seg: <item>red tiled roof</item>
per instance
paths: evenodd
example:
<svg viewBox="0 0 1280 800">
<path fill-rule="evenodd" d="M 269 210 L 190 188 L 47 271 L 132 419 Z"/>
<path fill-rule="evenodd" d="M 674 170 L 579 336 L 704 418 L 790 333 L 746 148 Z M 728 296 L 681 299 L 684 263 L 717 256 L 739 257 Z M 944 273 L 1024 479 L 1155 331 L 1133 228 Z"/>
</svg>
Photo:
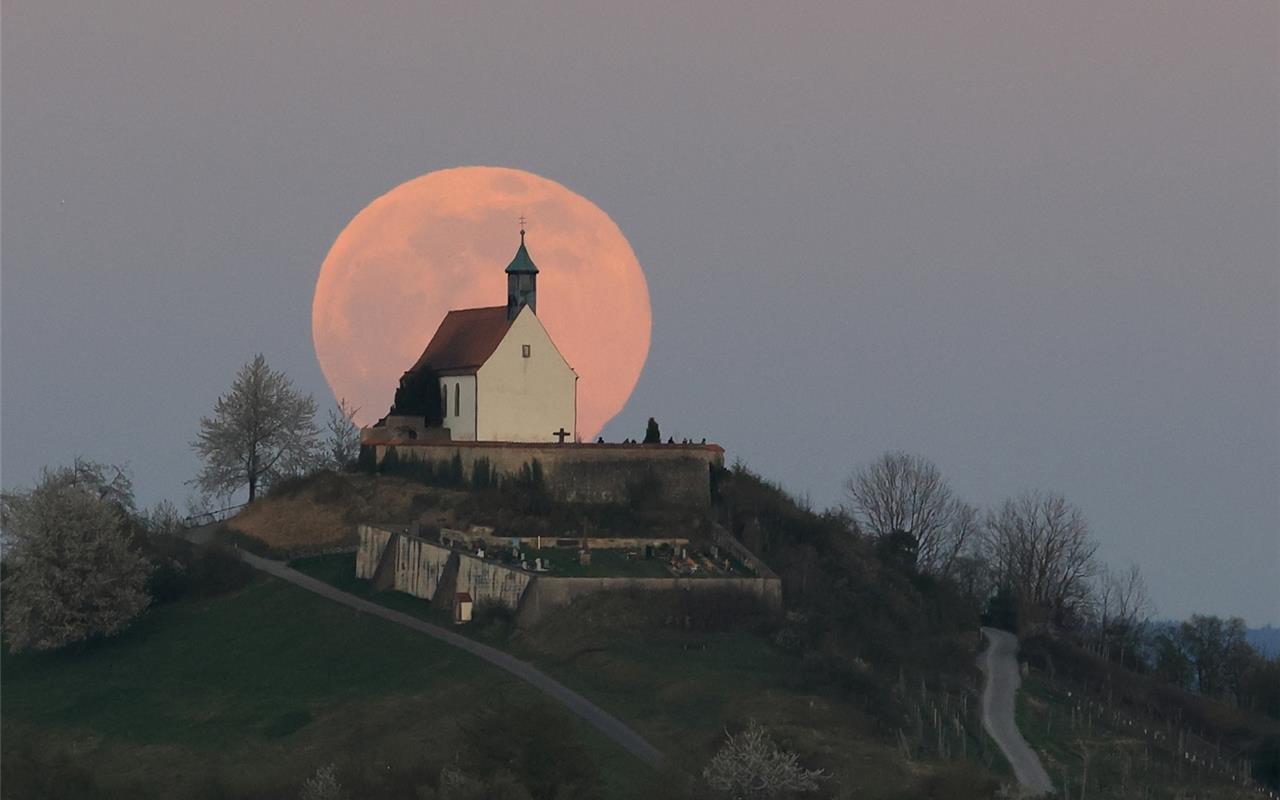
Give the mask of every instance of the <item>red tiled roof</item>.
<svg viewBox="0 0 1280 800">
<path fill-rule="evenodd" d="M 452 372 L 456 374 L 474 371 L 482 365 L 494 351 L 510 327 L 505 306 L 449 311 L 422 354 L 409 371 L 417 371 L 427 366 L 439 373 Z"/>
</svg>

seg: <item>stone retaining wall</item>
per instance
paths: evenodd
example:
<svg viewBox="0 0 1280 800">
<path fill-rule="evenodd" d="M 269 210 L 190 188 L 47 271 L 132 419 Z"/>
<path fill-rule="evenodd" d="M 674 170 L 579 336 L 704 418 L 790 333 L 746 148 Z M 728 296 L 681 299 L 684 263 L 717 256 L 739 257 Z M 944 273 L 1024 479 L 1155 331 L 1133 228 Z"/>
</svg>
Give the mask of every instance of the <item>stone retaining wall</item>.
<svg viewBox="0 0 1280 800">
<path fill-rule="evenodd" d="M 429 461 L 435 463 L 451 463 L 456 455 L 461 461 L 464 476 L 472 476 L 475 462 L 484 458 L 499 475 L 514 475 L 536 459 L 541 465 L 546 486 L 552 497 L 565 502 L 598 503 L 650 502 L 672 506 L 703 509 L 710 506 L 710 469 L 712 465 L 723 466 L 724 450 L 717 445 L 561 444 L 489 442 L 431 442 L 404 440 L 396 442 L 367 442 L 362 446 L 373 450 L 375 462 L 380 465 L 392 449 L 400 461 Z"/>
<path fill-rule="evenodd" d="M 769 572 L 765 577 L 721 578 L 558 577 L 533 573 L 444 547 L 421 538 L 361 523 L 358 528 L 360 542 L 356 554 L 356 577 L 387 582 L 387 587 L 435 602 L 439 607 L 452 608 L 453 592 L 469 592 L 475 604 L 496 603 L 518 611 L 518 621 L 521 626 L 533 625 L 552 609 L 568 604 L 578 597 L 602 591 L 684 591 L 696 593 L 735 591 L 754 595 L 777 614 L 782 610 L 781 580 Z M 744 547 L 743 552 L 759 563 Z M 745 562 L 735 549 L 735 555 Z"/>
</svg>

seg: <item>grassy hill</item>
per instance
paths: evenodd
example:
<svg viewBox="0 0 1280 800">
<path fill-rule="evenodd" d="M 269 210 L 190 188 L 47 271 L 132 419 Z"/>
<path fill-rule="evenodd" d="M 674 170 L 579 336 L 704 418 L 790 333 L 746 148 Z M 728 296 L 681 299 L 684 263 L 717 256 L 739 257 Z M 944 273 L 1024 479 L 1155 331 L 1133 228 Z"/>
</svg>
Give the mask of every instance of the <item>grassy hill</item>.
<svg viewBox="0 0 1280 800">
<path fill-rule="evenodd" d="M 16 798 L 169 797 L 293 798 L 301 782 L 321 764 L 336 762 L 347 786 L 361 787 L 366 797 L 414 797 L 419 787 L 433 787 L 452 758 L 472 754 L 476 726 L 484 723 L 483 709 L 503 708 L 523 724 L 503 731 L 510 742 L 535 749 L 549 737 L 556 753 L 575 755 L 586 770 L 583 796 L 638 797 L 658 779 L 646 767 L 515 679 L 459 651 L 386 622 L 373 620 L 272 578 L 255 578 L 248 585 L 219 597 L 178 601 L 154 607 L 122 637 L 54 654 L 3 654 L 0 666 L 0 714 L 3 718 L 3 796 Z"/>
<path fill-rule="evenodd" d="M 194 593 L 153 607 L 123 637 L 52 655 L 3 654 L 0 672 L 4 797 L 290 797 L 317 766 L 333 761 L 353 797 L 672 798 L 705 796 L 689 784 L 730 731 L 757 719 L 806 766 L 827 771 L 822 797 L 892 800 L 990 798 L 1010 775 L 978 722 L 978 604 L 957 587 L 905 572 L 835 515 L 814 513 L 744 469 L 720 475 L 716 506 L 705 518 L 680 520 L 653 513 L 537 505 L 484 490 L 430 486 L 403 477 L 324 474 L 278 488 L 231 524 L 279 550 L 310 552 L 351 540 L 356 520 L 399 522 L 422 515 L 441 524 L 517 525 L 542 530 L 632 531 L 657 527 L 695 534 L 713 522 L 735 532 L 782 576 L 788 615 L 778 622 L 740 596 L 689 599 L 678 594 L 587 596 L 520 631 L 504 613 L 485 613 L 463 631 L 533 663 L 626 721 L 669 756 L 676 772 L 658 776 L 521 682 L 428 638 L 340 607 L 281 582 L 259 577 L 211 597 Z M 1034 667 L 1019 707 L 1020 720 L 1056 780 L 1065 776 L 1078 797 L 1084 759 L 1093 773 L 1087 797 L 1230 798 L 1241 796 L 1221 774 L 1190 774 L 1159 748 L 1142 748 L 1128 728 L 1072 715 L 1072 705 L 1099 686 L 1054 643 L 1031 642 L 1026 652 Z M 342 553 L 299 559 L 294 567 L 335 585 L 413 614 L 439 620 L 428 603 L 397 592 L 377 594 L 354 576 L 354 556 Z M 443 786 L 454 772 L 498 782 L 476 795 Z"/>
</svg>

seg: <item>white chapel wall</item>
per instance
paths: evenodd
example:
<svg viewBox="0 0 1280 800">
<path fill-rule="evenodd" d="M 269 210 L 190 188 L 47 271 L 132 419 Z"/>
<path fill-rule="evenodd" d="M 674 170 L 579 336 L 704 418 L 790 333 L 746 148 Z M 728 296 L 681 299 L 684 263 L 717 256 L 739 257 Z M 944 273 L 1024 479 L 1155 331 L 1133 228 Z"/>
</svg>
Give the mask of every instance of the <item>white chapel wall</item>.
<svg viewBox="0 0 1280 800">
<path fill-rule="evenodd" d="M 450 430 L 450 438 L 457 441 L 476 441 L 476 375 L 461 375 L 459 376 L 441 376 L 440 384 L 447 389 L 447 405 L 443 419 L 442 425 Z"/>
<path fill-rule="evenodd" d="M 476 420 L 478 440 L 485 441 L 555 442 L 553 433 L 563 427 L 570 435 L 567 441 L 573 441 L 576 421 L 576 375 L 556 348 L 535 314 L 526 307 L 520 313 L 495 351 L 476 373 L 477 385 L 480 393 Z M 522 356 L 524 345 L 530 346 L 529 357 Z"/>
</svg>

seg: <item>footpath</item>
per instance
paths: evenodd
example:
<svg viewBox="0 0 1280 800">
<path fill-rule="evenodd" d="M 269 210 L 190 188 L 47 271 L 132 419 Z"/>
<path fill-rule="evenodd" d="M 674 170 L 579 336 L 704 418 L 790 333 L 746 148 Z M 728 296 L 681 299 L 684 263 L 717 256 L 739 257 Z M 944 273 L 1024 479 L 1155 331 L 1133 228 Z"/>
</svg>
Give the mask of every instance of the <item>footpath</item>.
<svg viewBox="0 0 1280 800">
<path fill-rule="evenodd" d="M 989 645 L 979 657 L 978 665 L 986 677 L 982 700 L 982 719 L 984 728 L 999 747 L 1011 766 L 1024 795 L 1033 797 L 1053 792 L 1053 785 L 1037 755 L 1030 747 L 1017 728 L 1015 717 L 1015 698 L 1020 682 L 1019 666 L 1016 658 L 1018 647 L 1017 637 L 1006 631 L 985 627 L 982 631 Z"/>
</svg>

